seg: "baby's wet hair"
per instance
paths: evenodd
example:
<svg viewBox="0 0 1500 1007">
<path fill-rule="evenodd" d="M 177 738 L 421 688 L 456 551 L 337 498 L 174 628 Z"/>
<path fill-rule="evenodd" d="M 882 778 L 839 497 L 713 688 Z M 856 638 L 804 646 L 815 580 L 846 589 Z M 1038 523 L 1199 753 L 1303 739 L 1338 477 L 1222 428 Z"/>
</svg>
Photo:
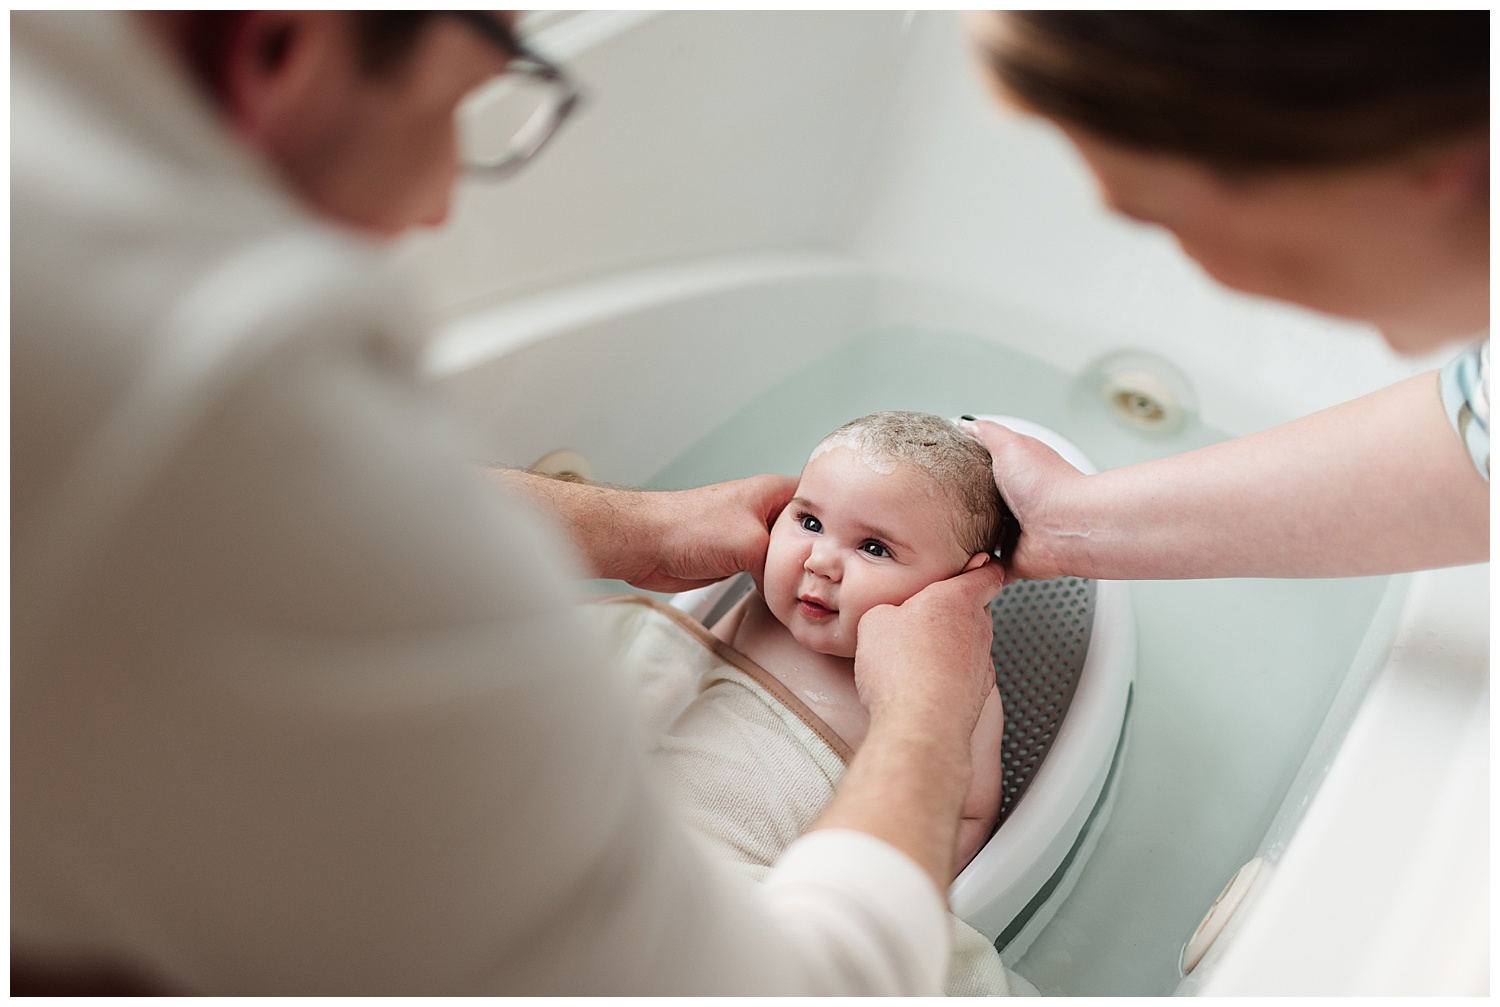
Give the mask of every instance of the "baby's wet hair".
<svg viewBox="0 0 1500 1007">
<path fill-rule="evenodd" d="M 939 490 L 947 494 L 960 512 L 954 529 L 959 545 L 969 554 L 985 552 L 1007 560 L 1020 534 L 1020 526 L 998 491 L 988 451 L 953 422 L 935 414 L 903 411 L 884 411 L 860 417 L 835 430 L 813 451 L 813 457 L 836 446 L 848 447 L 876 467 L 905 463 L 917 467 L 931 478 Z"/>
</svg>

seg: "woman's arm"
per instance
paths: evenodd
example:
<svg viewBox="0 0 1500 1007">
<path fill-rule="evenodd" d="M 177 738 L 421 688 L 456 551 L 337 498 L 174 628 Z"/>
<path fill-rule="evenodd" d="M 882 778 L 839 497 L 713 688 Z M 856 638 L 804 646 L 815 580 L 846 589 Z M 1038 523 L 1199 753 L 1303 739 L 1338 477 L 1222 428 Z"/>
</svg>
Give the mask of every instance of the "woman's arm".
<svg viewBox="0 0 1500 1007">
<path fill-rule="evenodd" d="M 1107 579 L 1165 579 L 1211 577 L 1320 577 L 1383 574 L 1485 561 L 1489 551 L 1488 487 L 1446 418 L 1435 372 L 1427 372 L 1363 397 L 1270 429 L 1176 456 L 1085 477 L 1040 443 L 984 421 L 973 428 L 994 457 L 999 488 L 1024 528 L 1011 569 L 1015 577 L 1042 579 L 1066 574 Z"/>
</svg>

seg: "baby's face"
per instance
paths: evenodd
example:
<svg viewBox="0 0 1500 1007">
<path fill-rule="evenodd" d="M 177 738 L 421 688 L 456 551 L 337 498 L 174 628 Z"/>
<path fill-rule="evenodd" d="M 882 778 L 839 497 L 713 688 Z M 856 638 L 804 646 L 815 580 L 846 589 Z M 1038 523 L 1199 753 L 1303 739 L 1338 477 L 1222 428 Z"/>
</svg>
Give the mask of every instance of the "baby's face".
<svg viewBox="0 0 1500 1007">
<path fill-rule="evenodd" d="M 954 506 L 921 470 L 906 464 L 880 465 L 891 470 L 883 474 L 847 447 L 835 447 L 814 455 L 803 471 L 796 495 L 772 527 L 764 579 L 766 605 L 801 645 L 813 651 L 844 657 L 854 656 L 858 623 L 867 610 L 881 604 L 900 604 L 927 585 L 959 573 L 970 558 L 958 545 L 954 531 Z"/>
</svg>

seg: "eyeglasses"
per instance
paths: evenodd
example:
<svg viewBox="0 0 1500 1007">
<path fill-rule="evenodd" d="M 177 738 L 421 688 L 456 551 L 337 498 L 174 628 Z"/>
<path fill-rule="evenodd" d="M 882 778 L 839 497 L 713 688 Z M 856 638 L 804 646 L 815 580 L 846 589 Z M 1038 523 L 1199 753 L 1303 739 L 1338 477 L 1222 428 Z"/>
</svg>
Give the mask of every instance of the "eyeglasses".
<svg viewBox="0 0 1500 1007">
<path fill-rule="evenodd" d="M 508 58 L 504 73 L 493 83 L 466 97 L 459 110 L 463 166 L 470 175 L 491 181 L 503 179 L 515 173 L 544 147 L 580 100 L 580 93 L 563 70 L 523 45 L 502 19 L 481 10 L 447 11 L 493 44 Z"/>
</svg>

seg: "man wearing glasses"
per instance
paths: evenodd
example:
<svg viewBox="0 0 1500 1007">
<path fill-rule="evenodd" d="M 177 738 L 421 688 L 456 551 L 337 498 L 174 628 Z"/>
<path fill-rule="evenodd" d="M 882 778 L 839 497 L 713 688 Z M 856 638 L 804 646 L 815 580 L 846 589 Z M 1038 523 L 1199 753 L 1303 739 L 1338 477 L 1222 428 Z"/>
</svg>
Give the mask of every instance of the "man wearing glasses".
<svg viewBox="0 0 1500 1007">
<path fill-rule="evenodd" d="M 650 786 L 609 682 L 570 603 L 566 578 L 584 571 L 663 590 L 690 586 L 763 564 L 768 524 L 791 493 L 790 481 L 768 476 L 681 493 L 641 494 L 504 473 L 502 493 L 471 467 L 416 377 L 416 333 L 370 242 L 444 219 L 462 158 L 453 112 L 461 98 L 502 71 L 539 84 L 536 112 L 469 160 L 475 174 L 502 179 L 537 153 L 577 103 L 567 76 L 516 41 L 506 18 L 490 12 L 17 13 L 12 20 L 12 892 L 13 992 L 364 993 L 937 993 L 946 959 L 945 889 L 968 768 L 968 734 L 991 682 L 985 604 L 1001 586 L 997 565 L 946 583 L 861 625 L 860 687 L 873 715 L 870 734 L 823 821 L 788 851 L 764 887 L 748 890 L 703 856 Z M 549 509 L 573 547 L 531 511 Z"/>
</svg>

